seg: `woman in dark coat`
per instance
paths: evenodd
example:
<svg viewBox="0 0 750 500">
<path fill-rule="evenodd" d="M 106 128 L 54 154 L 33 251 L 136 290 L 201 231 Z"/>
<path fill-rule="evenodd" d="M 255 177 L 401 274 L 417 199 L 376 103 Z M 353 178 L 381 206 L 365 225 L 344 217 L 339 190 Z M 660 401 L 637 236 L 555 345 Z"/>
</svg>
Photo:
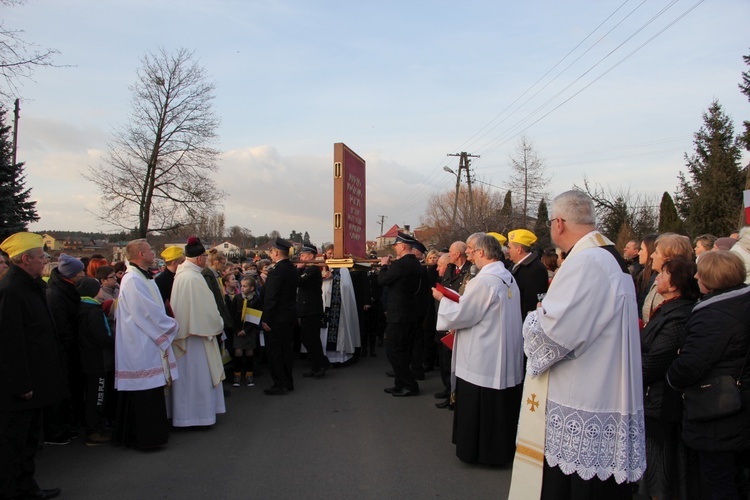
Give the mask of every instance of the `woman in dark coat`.
<svg viewBox="0 0 750 500">
<path fill-rule="evenodd" d="M 655 498 L 684 498 L 686 493 L 687 452 L 680 436 L 682 415 L 681 394 L 667 385 L 665 379 L 666 371 L 678 355 L 687 335 L 687 323 L 694 305 L 699 296 L 698 285 L 694 277 L 696 268 L 692 260 L 679 256 L 664 263 L 656 282 L 657 292 L 666 299 L 652 312 L 652 317 L 641 333 L 641 346 L 644 394 L 647 468 L 640 484 L 640 493 Z"/>
<path fill-rule="evenodd" d="M 707 421 L 683 420 L 683 438 L 687 446 L 699 452 L 701 473 L 704 488 L 710 491 L 711 498 L 740 498 L 738 456 L 742 451 L 750 449 L 750 369 L 745 363 L 750 345 L 750 289 L 744 284 L 745 268 L 740 258 L 731 252 L 718 250 L 705 253 L 699 261 L 697 277 L 700 289 L 706 295 L 695 307 L 688 323 L 688 334 L 685 344 L 667 372 L 667 380 L 670 386 L 678 390 L 695 385 L 707 379 L 724 375 L 740 378 L 742 407 L 738 413 Z"/>
</svg>

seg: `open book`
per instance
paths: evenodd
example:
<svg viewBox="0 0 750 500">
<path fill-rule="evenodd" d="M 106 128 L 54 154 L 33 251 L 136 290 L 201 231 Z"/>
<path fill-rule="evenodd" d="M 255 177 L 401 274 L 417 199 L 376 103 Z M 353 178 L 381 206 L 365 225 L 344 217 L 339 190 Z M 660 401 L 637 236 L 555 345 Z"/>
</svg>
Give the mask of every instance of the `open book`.
<svg viewBox="0 0 750 500">
<path fill-rule="evenodd" d="M 459 294 L 453 290 L 446 287 L 439 283 L 435 285 L 435 288 L 447 298 L 453 301 L 458 303 L 460 298 L 460 294 Z"/>
</svg>

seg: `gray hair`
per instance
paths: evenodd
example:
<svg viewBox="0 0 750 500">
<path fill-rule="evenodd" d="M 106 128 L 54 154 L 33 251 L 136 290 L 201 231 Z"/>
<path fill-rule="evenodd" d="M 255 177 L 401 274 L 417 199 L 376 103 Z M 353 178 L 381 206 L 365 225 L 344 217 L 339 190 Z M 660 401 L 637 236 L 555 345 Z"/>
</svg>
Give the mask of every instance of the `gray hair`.
<svg viewBox="0 0 750 500">
<path fill-rule="evenodd" d="M 467 238 L 467 242 L 473 242 L 475 250 L 480 249 L 483 251 L 485 258 L 496 261 L 501 260 L 503 255 L 502 248 L 498 241 L 494 237 L 490 236 L 483 232 L 479 232 L 473 234 Z"/>
<path fill-rule="evenodd" d="M 582 191 L 578 190 L 570 190 L 559 195 L 553 200 L 550 213 L 555 217 L 559 217 L 572 224 L 585 225 L 596 225 L 596 214 L 593 202 L 589 195 Z"/>
</svg>

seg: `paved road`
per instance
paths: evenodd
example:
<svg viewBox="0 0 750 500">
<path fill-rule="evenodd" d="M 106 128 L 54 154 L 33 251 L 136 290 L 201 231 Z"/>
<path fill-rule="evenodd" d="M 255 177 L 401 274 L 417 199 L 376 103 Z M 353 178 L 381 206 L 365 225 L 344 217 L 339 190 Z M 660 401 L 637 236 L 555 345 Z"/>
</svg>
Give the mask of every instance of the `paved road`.
<svg viewBox="0 0 750 500">
<path fill-rule="evenodd" d="M 421 384 L 422 396 L 396 399 L 382 391 L 393 382 L 383 374 L 389 368 L 382 348 L 378 349 L 378 358 L 367 358 L 355 365 L 330 371 L 324 380 L 302 379 L 305 362 L 295 361 L 295 392 L 282 396 L 265 396 L 261 390 L 271 384 L 267 367 L 262 367 L 267 374 L 256 379 L 256 387 L 231 388 L 232 396 L 226 400 L 227 411 L 210 430 L 179 430 L 172 433 L 168 448 L 149 454 L 112 446 L 85 447 L 83 435 L 68 446 L 47 447 L 37 455 L 37 479 L 42 487 L 62 487 L 64 498 L 80 500 L 157 499 L 269 499 L 282 498 L 326 499 L 425 498 L 460 499 L 507 498 L 511 470 L 467 465 L 457 459 L 451 441 L 452 412 L 435 409 L 433 393 L 440 390 L 439 374 L 430 372 Z"/>
</svg>

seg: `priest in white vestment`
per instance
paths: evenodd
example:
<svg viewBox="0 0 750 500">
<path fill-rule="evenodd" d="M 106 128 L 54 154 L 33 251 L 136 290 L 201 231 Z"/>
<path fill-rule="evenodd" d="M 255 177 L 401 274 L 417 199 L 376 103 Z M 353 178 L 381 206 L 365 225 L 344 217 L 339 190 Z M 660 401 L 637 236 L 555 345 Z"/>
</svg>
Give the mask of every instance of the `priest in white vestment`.
<svg viewBox="0 0 750 500">
<path fill-rule="evenodd" d="M 210 426 L 216 422 L 216 414 L 225 413 L 223 389 L 221 382 L 225 377 L 217 337 L 222 333 L 224 325 L 212 293 L 201 273 L 206 264 L 206 252 L 198 237 L 190 237 L 186 246 L 186 260 L 177 268 L 170 302 L 179 326 L 179 331 L 173 345 L 180 374 L 180 379 L 173 384 L 171 392 L 168 396 L 168 408 L 174 427 Z"/>
<path fill-rule="evenodd" d="M 138 239 L 129 242 L 126 248 L 126 256 L 129 262 L 127 272 L 122 280 L 118 302 L 115 312 L 116 319 L 119 323 L 115 340 L 115 385 L 120 397 L 114 438 L 115 442 L 138 449 L 147 450 L 167 445 L 169 428 L 163 388 L 178 379 L 178 370 L 172 346 L 178 331 L 177 321 L 167 315 L 159 290 L 149 271 L 155 260 L 155 255 L 146 239 Z"/>
<path fill-rule="evenodd" d="M 453 429 L 453 441 L 456 446 L 456 455 L 464 462 L 499 466 L 510 462 L 513 457 L 523 378 L 523 342 L 521 334 L 521 297 L 516 281 L 500 260 L 502 249 L 497 239 L 484 233 L 474 233 L 466 242 L 466 251 L 480 271 L 466 286 L 465 292 L 458 302 L 452 301 L 433 288 L 433 297 L 440 302 L 436 330 L 456 330 L 452 362 L 456 378 L 456 400 Z"/>
<path fill-rule="evenodd" d="M 625 264 L 610 241 L 596 231 L 594 206 L 589 196 L 580 191 L 568 191 L 555 198 L 551 207 L 549 224 L 553 241 L 567 256 L 539 307 L 527 316 L 523 328 L 524 348 L 528 361 L 510 498 L 583 498 L 632 499 L 629 482 L 638 481 L 645 469 L 645 451 L 642 376 L 636 296 L 634 286 Z"/>
</svg>

